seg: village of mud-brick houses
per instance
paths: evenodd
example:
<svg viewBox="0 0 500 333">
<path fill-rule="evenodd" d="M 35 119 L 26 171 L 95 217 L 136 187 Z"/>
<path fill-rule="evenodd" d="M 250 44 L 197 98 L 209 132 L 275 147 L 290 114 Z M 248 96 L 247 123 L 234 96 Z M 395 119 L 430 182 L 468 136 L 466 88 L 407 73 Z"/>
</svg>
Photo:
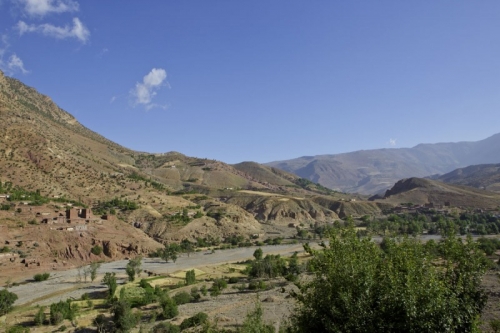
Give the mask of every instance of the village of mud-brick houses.
<svg viewBox="0 0 500 333">
<path fill-rule="evenodd" d="M 9 211 L 2 214 L 13 214 L 19 219 L 27 222 L 28 224 L 23 224 L 23 229 L 33 229 L 40 230 L 40 228 L 54 232 L 86 232 L 91 224 L 102 224 L 104 221 L 114 219 L 114 215 L 109 215 L 97 216 L 93 214 L 91 209 L 71 207 L 66 208 L 62 207 L 58 208 L 43 206 L 31 206 L 27 203 L 21 201 L 17 203 Z M 22 251 L 14 251 L 6 253 L 0 253 L 0 265 L 17 264 L 21 264 L 27 268 L 34 266 L 39 266 L 48 264 L 36 256 L 30 256 L 23 258 Z M 7 225 L 0 225 L 0 249 L 7 247 L 13 249 L 20 249 L 24 247 L 32 248 L 37 246 L 36 242 L 25 237 L 17 238 L 8 237 L 9 234 Z"/>
</svg>

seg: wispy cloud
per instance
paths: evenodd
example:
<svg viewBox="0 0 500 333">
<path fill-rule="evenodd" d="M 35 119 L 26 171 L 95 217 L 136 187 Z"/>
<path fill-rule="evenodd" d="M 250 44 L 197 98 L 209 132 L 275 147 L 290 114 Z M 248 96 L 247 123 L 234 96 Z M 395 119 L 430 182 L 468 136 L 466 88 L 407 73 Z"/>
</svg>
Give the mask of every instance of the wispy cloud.
<svg viewBox="0 0 500 333">
<path fill-rule="evenodd" d="M 27 74 L 29 71 L 24 68 L 24 65 L 22 60 L 15 54 L 14 54 L 12 55 L 11 55 L 7 64 L 8 68 L 12 71 L 14 72 L 19 71 L 23 73 L 23 74 Z"/>
<path fill-rule="evenodd" d="M 393 138 L 389 139 L 389 142 L 388 142 L 390 146 L 396 146 L 396 139 L 391 139 Z"/>
<path fill-rule="evenodd" d="M 110 51 L 106 48 L 103 48 L 97 55 L 98 58 L 102 58 L 105 54 L 109 52 Z"/>
<path fill-rule="evenodd" d="M 8 75 L 12 75 L 19 72 L 26 74 L 30 72 L 25 69 L 23 62 L 20 57 L 19 57 L 14 53 L 8 51 L 10 45 L 8 41 L 8 37 L 5 33 L 4 35 L 0 36 L 0 70 L 4 71 Z M 10 57 L 6 60 L 3 58 L 9 53 L 11 53 Z"/>
<path fill-rule="evenodd" d="M 28 15 L 32 17 L 42 17 L 48 14 L 54 13 L 75 12 L 79 10 L 79 5 L 77 1 L 71 0 L 17 0 L 16 2 L 22 6 L 24 12 Z"/>
<path fill-rule="evenodd" d="M 10 45 L 8 41 L 8 36 L 5 34 L 3 34 L 0 38 L 0 60 L 1 60 L 6 52 Z"/>
<path fill-rule="evenodd" d="M 117 98 L 117 96 L 112 96 L 110 100 L 110 104 L 112 104 Z"/>
<path fill-rule="evenodd" d="M 73 18 L 73 26 L 69 26 L 59 27 L 49 24 L 39 24 L 41 25 L 28 24 L 23 21 L 19 21 L 16 27 L 20 35 L 27 33 L 32 32 L 40 33 L 46 36 L 53 37 L 58 39 L 75 38 L 79 40 L 84 43 L 86 43 L 90 37 L 90 33 L 89 31 L 78 18 Z"/>
<path fill-rule="evenodd" d="M 162 106 L 152 103 L 152 98 L 156 95 L 158 91 L 166 80 L 167 74 L 165 70 L 160 68 L 154 68 L 144 77 L 142 82 L 137 82 L 135 86 L 130 93 L 134 100 L 134 105 L 140 104 L 144 105 L 146 108 L 148 110 L 154 107 L 160 107 Z"/>
</svg>

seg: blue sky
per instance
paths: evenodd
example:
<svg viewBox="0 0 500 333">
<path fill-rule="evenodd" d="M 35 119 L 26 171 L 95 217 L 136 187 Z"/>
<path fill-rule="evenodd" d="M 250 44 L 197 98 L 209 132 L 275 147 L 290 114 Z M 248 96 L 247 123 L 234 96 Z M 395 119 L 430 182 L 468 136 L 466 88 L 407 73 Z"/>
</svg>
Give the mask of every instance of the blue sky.
<svg viewBox="0 0 500 333">
<path fill-rule="evenodd" d="M 152 1 L 0 0 L 0 67 L 6 74 L 17 78 L 50 97 L 87 127 L 124 146 L 141 151 L 154 152 L 178 151 L 187 155 L 221 160 L 230 163 L 250 160 L 266 162 L 308 155 L 336 153 L 365 149 L 410 147 L 422 143 L 480 140 L 500 131 L 500 2 L 496 1 L 228 1 Z"/>
</svg>

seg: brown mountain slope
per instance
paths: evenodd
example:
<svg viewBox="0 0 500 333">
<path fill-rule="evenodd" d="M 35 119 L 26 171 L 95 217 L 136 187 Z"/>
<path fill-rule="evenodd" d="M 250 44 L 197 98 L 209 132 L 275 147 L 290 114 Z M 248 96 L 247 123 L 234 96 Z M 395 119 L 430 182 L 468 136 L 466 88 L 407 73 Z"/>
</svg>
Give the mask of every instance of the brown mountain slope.
<svg viewBox="0 0 500 333">
<path fill-rule="evenodd" d="M 500 164 L 484 164 L 482 165 L 475 165 L 457 169 L 444 175 L 439 176 L 437 179 L 447 183 L 474 187 L 496 192 L 500 192 Z"/>
<path fill-rule="evenodd" d="M 40 94 L 34 89 L 26 86 L 19 81 L 5 76 L 0 72 L 0 154 L 0 181 L 10 181 L 29 190 L 40 190 L 44 195 L 80 198 L 84 201 L 100 200 L 117 196 L 137 194 L 144 186 L 137 185 L 138 180 L 150 179 L 164 185 L 166 191 L 195 190 L 206 192 L 214 189 L 235 188 L 253 188 L 274 191 L 298 191 L 288 179 L 295 177 L 282 172 L 272 172 L 272 179 L 266 179 L 257 173 L 259 169 L 237 168 L 218 161 L 191 157 L 174 152 L 163 154 L 151 154 L 132 151 L 117 144 L 82 126 L 75 118 L 52 102 L 50 98 Z M 131 179 L 127 176 L 135 172 L 140 178 Z"/>
<path fill-rule="evenodd" d="M 398 181 L 390 190 L 387 190 L 382 202 L 387 202 L 395 204 L 410 202 L 414 204 L 418 204 L 433 203 L 439 205 L 445 205 L 446 202 L 449 202 L 451 206 L 469 208 L 496 208 L 500 206 L 500 194 L 493 192 L 478 189 L 466 186 L 454 185 L 432 180 L 419 178 L 409 178 Z"/>
<path fill-rule="evenodd" d="M 179 195 L 196 193 L 218 198 L 226 191 L 253 190 L 275 193 L 292 197 L 300 197 L 307 202 L 309 196 L 320 194 L 332 194 L 330 190 L 312 182 L 280 170 L 250 162 L 245 162 L 232 166 L 219 161 L 189 157 L 177 152 L 154 154 L 133 151 L 110 141 L 80 124 L 75 118 L 52 102 L 50 98 L 40 94 L 34 89 L 26 86 L 19 81 L 5 76 L 0 71 L 0 111 L 3 120 L 0 125 L 0 182 L 10 182 L 31 191 L 38 190 L 47 197 L 65 197 L 78 200 L 89 205 L 119 197 L 141 204 L 145 214 L 161 219 L 186 207 L 197 205 L 188 199 L 181 199 Z M 270 216 L 293 215 L 298 219 L 314 217 L 314 213 L 300 214 L 294 200 L 280 203 L 283 213 Z M 337 193 L 335 197 L 339 200 L 350 196 Z M 131 224 L 136 217 L 123 216 Z M 309 202 L 304 206 L 314 206 L 314 202 Z"/>
</svg>

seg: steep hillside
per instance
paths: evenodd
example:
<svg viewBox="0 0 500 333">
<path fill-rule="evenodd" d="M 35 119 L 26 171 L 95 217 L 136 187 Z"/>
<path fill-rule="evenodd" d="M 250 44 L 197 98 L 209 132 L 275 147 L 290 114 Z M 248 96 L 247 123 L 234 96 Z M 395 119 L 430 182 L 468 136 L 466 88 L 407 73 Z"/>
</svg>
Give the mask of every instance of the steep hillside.
<svg viewBox="0 0 500 333">
<path fill-rule="evenodd" d="M 474 187 L 496 192 L 500 192 L 500 164 L 484 164 L 482 165 L 474 165 L 457 169 L 451 172 L 438 177 L 437 179 L 447 183 Z"/>
<path fill-rule="evenodd" d="M 268 222 L 281 221 L 283 216 L 299 221 L 320 218 L 338 218 L 335 212 L 322 208 L 307 198 L 316 195 L 335 195 L 336 200 L 349 200 L 351 196 L 334 192 L 311 181 L 277 169 L 250 162 L 246 162 L 231 166 L 219 161 L 186 156 L 177 152 L 154 154 L 134 151 L 121 146 L 84 127 L 69 113 L 61 109 L 48 97 L 41 94 L 17 80 L 5 76 L 0 71 L 0 156 L 0 185 L 10 184 L 5 194 L 18 188 L 43 196 L 45 201 L 67 199 L 92 208 L 102 213 L 117 210 L 122 220 L 129 225 L 135 224 L 157 240 L 177 240 L 185 236 L 202 236 L 208 232 L 220 236 L 238 233 L 247 235 L 260 232 L 258 219 Z M 275 194 L 292 199 L 279 201 L 279 206 L 263 216 L 239 199 L 227 200 L 235 195 L 241 197 L 240 191 L 250 191 Z M 228 213 L 224 218 L 214 218 L 212 205 L 206 206 L 200 198 L 219 202 Z M 137 209 L 132 211 L 115 207 L 111 204 L 116 198 L 136 205 Z M 186 218 L 187 225 L 176 220 L 185 209 L 191 217 L 199 210 L 203 218 Z M 230 221 L 245 221 L 240 226 Z"/>
<path fill-rule="evenodd" d="M 436 205 L 444 205 L 448 202 L 450 206 L 468 208 L 474 208 L 495 209 L 500 206 L 500 194 L 465 186 L 447 184 L 440 181 L 418 178 L 409 178 L 398 181 L 391 189 L 386 191 L 384 199 L 375 201 L 397 204 L 410 202 L 414 204 L 421 204 L 432 203 Z"/>
<path fill-rule="evenodd" d="M 373 194 L 381 192 L 389 188 L 399 179 L 411 177 L 424 177 L 435 174 L 443 174 L 457 168 L 473 164 L 494 163 L 500 163 L 500 133 L 483 140 L 476 142 L 443 143 L 433 144 L 421 144 L 412 148 L 368 150 L 332 155 L 306 156 L 290 160 L 267 163 L 268 166 L 275 167 L 321 184 L 329 188 L 352 193 Z"/>
</svg>

